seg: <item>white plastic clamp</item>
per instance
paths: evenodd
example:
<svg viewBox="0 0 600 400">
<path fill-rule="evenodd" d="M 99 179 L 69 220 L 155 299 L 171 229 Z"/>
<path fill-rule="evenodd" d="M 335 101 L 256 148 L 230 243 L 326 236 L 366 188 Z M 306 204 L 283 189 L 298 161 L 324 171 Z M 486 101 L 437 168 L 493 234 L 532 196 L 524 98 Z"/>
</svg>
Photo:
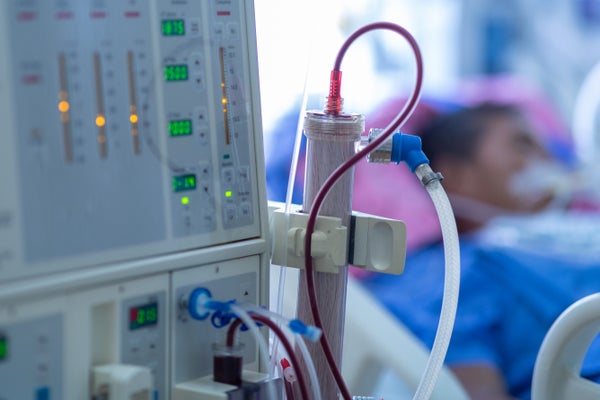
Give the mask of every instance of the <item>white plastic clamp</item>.
<svg viewBox="0 0 600 400">
<path fill-rule="evenodd" d="M 303 269 L 305 265 L 305 256 L 304 251 L 306 232 L 306 227 L 309 215 L 301 212 L 297 207 L 286 215 L 283 209 L 274 210 L 271 216 L 272 258 L 271 263 L 278 265 Z M 312 254 L 315 270 L 321 272 L 338 273 L 339 267 L 347 265 L 347 228 L 343 226 L 340 218 L 321 216 L 316 219 L 315 230 L 312 235 Z"/>
</svg>

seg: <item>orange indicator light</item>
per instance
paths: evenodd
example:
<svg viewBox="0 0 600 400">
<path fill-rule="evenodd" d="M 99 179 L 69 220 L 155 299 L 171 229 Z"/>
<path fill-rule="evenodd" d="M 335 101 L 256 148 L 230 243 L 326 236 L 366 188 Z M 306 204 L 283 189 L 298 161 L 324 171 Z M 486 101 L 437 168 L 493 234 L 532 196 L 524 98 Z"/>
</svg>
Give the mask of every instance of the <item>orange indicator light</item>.
<svg viewBox="0 0 600 400">
<path fill-rule="evenodd" d="M 103 127 L 105 125 L 106 121 L 104 117 L 105 116 L 99 115 L 96 118 L 95 122 L 98 127 Z"/>
<path fill-rule="evenodd" d="M 134 124 L 138 122 L 138 116 L 135 114 L 131 114 L 130 117 L 130 121 L 133 125 Z"/>
<path fill-rule="evenodd" d="M 65 113 L 69 111 L 70 106 L 68 102 L 68 101 L 63 100 L 58 103 L 58 108 L 60 112 Z"/>
</svg>

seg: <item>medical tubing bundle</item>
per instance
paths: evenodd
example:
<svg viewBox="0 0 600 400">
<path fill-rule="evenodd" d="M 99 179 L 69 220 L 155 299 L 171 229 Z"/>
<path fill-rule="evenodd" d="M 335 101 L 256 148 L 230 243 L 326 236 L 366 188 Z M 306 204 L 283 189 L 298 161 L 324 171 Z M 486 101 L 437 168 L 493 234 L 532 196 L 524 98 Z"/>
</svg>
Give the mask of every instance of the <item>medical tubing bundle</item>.
<svg viewBox="0 0 600 400">
<path fill-rule="evenodd" d="M 254 313 L 262 315 L 265 317 L 280 321 L 279 326 L 286 328 L 298 335 L 302 335 L 314 342 L 318 341 L 322 332 L 320 329 L 318 333 L 313 330 L 319 328 L 313 327 L 307 327 L 309 334 L 304 333 L 291 328 L 295 326 L 294 322 L 302 322 L 298 320 L 290 321 L 280 314 L 249 304 L 244 306 L 248 308 L 248 311 Z M 302 355 L 304 362 L 309 374 L 310 383 L 313 390 L 313 398 L 310 400 L 320 400 L 321 398 L 320 387 L 318 378 L 314 364 L 305 342 L 300 338 L 295 342 L 298 346 Z"/>
<path fill-rule="evenodd" d="M 431 353 L 429 358 L 421 381 L 414 396 L 414 400 L 428 399 L 431 395 L 445 359 L 453 328 L 457 308 L 460 280 L 460 253 L 457 229 L 455 220 L 449 200 L 440 182 L 442 176 L 432 171 L 428 164 L 421 164 L 414 172 L 422 182 L 431 198 L 439 218 L 443 236 L 445 263 L 445 271 L 444 292 L 439 322 Z"/>
<path fill-rule="evenodd" d="M 213 300 L 209 291 L 204 288 L 197 288 L 190 296 L 185 306 L 194 319 L 202 320 L 208 318 L 213 311 L 213 317 L 219 315 L 220 327 L 227 325 L 232 317 L 237 319 L 229 326 L 226 341 L 226 348 L 232 349 L 235 345 L 235 331 L 243 322 L 253 335 L 259 346 L 260 354 L 262 358 L 261 362 L 265 365 L 269 365 L 269 358 L 268 346 L 264 337 L 259 330 L 256 321 L 261 322 L 271 328 L 278 339 L 291 343 L 288 337 L 293 337 L 292 333 L 304 337 L 314 342 L 318 341 L 322 333 L 321 329 L 313 326 L 309 326 L 296 319 L 291 321 L 280 315 L 258 306 L 247 303 L 236 304 L 235 300 L 225 301 Z M 321 396 L 318 379 L 312 359 L 304 341 L 300 338 L 296 341 L 300 349 L 310 376 L 313 393 L 311 400 L 320 400 Z M 276 392 L 273 384 L 268 384 L 269 398 L 277 399 Z M 292 348 L 291 345 L 285 346 L 285 350 L 289 353 Z M 293 360 L 297 360 L 295 354 L 287 354 Z M 289 332 L 287 336 L 283 333 L 281 326 Z M 281 321 L 277 325 L 274 320 Z M 298 363 L 294 362 L 297 369 Z M 268 376 L 274 377 L 273 373 Z"/>
<path fill-rule="evenodd" d="M 252 313 L 246 315 L 253 320 L 266 325 L 270 328 L 279 339 L 288 354 L 292 364 L 295 368 L 299 386 L 302 397 L 305 400 L 310 400 L 306 383 L 303 373 L 299 368 L 299 361 L 293 348 L 292 345 L 283 332 L 276 323 L 269 318 L 258 314 Z M 242 322 L 247 326 L 254 325 L 256 328 L 256 323 L 249 321 L 250 325 L 241 319 L 237 319 L 230 325 L 227 336 L 227 346 L 234 346 L 234 334 L 238 327 L 241 326 Z M 277 399 L 277 396 L 269 398 Z M 271 397 L 274 393 L 270 393 Z"/>
<path fill-rule="evenodd" d="M 236 314 L 238 317 L 246 326 L 253 335 L 259 346 L 259 353 L 261 354 L 264 367 L 268 372 L 269 360 L 269 349 L 265 338 L 259 330 L 257 325 L 246 311 L 241 307 L 234 304 L 230 304 L 230 311 Z M 266 384 L 268 385 L 269 398 L 277 399 L 277 395 L 273 381 Z"/>
<path fill-rule="evenodd" d="M 367 146 L 351 157 L 334 171 L 325 182 L 315 197 L 310 211 L 306 229 L 305 252 L 305 270 L 308 295 L 312 315 L 316 326 L 322 329 L 323 325 L 317 303 L 314 276 L 314 268 L 311 255 L 312 251 L 311 239 L 315 229 L 316 219 L 320 208 L 327 194 L 335 183 L 347 171 L 383 142 L 398 128 L 405 122 L 415 109 L 420 96 L 423 78 L 423 63 L 421 53 L 416 41 L 407 30 L 396 24 L 385 22 L 377 22 L 363 27 L 354 32 L 345 42 L 338 53 L 331 76 L 333 77 L 330 87 L 330 94 L 325 109 L 326 113 L 334 114 L 339 112 L 338 106 L 341 102 L 340 90 L 341 80 L 341 73 L 340 68 L 343 57 L 348 48 L 359 36 L 376 29 L 385 29 L 394 31 L 404 37 L 408 42 L 415 56 L 416 64 L 416 82 L 410 97 L 401 111 L 393 121 L 385 129 L 383 134 Z M 325 334 L 319 339 L 327 361 L 335 380 L 344 400 L 352 400 L 351 395 L 336 364 L 331 348 Z"/>
</svg>

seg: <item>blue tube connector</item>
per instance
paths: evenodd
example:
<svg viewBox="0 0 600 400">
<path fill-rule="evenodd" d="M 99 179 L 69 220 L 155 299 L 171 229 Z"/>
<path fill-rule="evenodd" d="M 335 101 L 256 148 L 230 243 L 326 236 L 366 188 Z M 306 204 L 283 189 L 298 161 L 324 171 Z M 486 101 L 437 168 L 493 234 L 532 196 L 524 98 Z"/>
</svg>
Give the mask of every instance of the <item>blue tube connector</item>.
<svg viewBox="0 0 600 400">
<path fill-rule="evenodd" d="M 406 134 L 399 132 L 392 135 L 392 149 L 391 160 L 397 164 L 403 161 L 405 162 L 413 173 L 419 165 L 425 164 L 429 164 L 429 160 L 422 150 L 421 140 L 418 136 Z"/>
<path fill-rule="evenodd" d="M 313 342 L 317 342 L 320 338 L 322 334 L 322 330 L 314 326 L 308 326 L 298 319 L 294 319 L 289 322 L 289 327 L 293 332 L 304 336 L 308 339 Z"/>
<path fill-rule="evenodd" d="M 197 288 L 192 291 L 189 297 L 187 305 L 189 314 L 196 320 L 203 320 L 207 318 L 210 314 L 211 310 L 208 306 L 212 302 L 212 294 L 208 289 L 204 288 Z"/>
<path fill-rule="evenodd" d="M 421 164 L 429 164 L 429 160 L 422 151 L 421 140 L 418 136 L 396 132 L 376 149 L 371 152 L 368 156 L 368 161 L 372 163 L 387 163 L 394 162 L 398 164 L 401 162 L 405 162 L 413 173 Z M 366 146 L 380 136 L 384 131 L 383 129 L 373 128 L 370 131 L 368 136 L 362 139 L 362 146 Z"/>
<path fill-rule="evenodd" d="M 209 316 L 211 312 L 218 312 L 221 314 L 225 314 L 230 313 L 231 304 L 235 304 L 235 300 L 225 301 L 220 301 L 212 300 L 212 294 L 207 288 L 197 288 L 192 291 L 189 297 L 187 306 L 189 314 L 196 320 L 204 320 Z"/>
</svg>

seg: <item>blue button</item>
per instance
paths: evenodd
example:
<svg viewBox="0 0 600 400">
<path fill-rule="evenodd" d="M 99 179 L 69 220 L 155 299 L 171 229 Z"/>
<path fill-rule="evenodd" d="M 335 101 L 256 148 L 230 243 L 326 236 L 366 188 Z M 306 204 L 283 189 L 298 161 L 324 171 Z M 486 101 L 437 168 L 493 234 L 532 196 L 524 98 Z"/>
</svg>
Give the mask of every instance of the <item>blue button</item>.
<svg viewBox="0 0 600 400">
<path fill-rule="evenodd" d="M 155 400 L 159 400 L 159 393 L 158 389 L 155 389 L 153 393 L 153 399 Z"/>
<path fill-rule="evenodd" d="M 36 395 L 35 400 L 51 400 L 50 392 L 50 388 L 48 387 L 41 387 L 36 390 L 35 397 Z"/>
</svg>

